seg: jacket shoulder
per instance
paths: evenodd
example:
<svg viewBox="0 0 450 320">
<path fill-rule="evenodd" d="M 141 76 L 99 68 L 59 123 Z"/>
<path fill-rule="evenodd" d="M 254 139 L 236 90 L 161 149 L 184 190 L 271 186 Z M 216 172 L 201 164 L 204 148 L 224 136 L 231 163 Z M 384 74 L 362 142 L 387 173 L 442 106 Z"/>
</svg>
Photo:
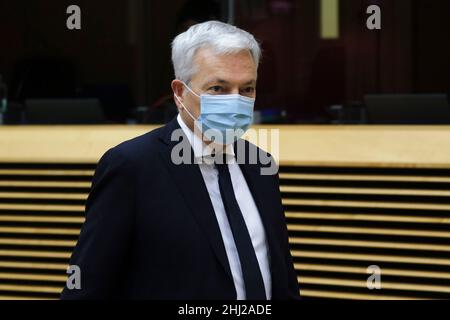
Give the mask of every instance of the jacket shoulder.
<svg viewBox="0 0 450 320">
<path fill-rule="evenodd" d="M 122 142 L 115 146 L 107 150 L 105 153 L 114 153 L 125 159 L 131 160 L 134 162 L 152 155 L 157 154 L 160 149 L 161 143 L 159 138 L 163 129 L 163 127 L 158 128 L 138 136 Z"/>
</svg>

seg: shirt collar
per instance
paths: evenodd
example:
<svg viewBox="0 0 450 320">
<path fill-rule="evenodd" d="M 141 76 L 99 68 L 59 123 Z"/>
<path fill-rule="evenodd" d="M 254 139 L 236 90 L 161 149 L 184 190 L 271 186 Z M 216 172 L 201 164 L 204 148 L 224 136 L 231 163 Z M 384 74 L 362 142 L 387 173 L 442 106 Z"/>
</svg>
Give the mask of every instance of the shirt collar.
<svg viewBox="0 0 450 320">
<path fill-rule="evenodd" d="M 207 144 L 186 125 L 180 114 L 177 115 L 177 120 L 184 133 L 188 139 L 192 147 L 196 160 L 201 162 L 203 159 L 205 162 L 209 162 L 207 160 L 212 158 L 212 155 L 214 152 L 219 153 L 224 153 L 227 159 L 227 163 L 233 162 L 235 158 L 234 146 L 231 144 L 226 145 L 224 149 L 221 145 L 218 145 L 213 143 Z"/>
</svg>

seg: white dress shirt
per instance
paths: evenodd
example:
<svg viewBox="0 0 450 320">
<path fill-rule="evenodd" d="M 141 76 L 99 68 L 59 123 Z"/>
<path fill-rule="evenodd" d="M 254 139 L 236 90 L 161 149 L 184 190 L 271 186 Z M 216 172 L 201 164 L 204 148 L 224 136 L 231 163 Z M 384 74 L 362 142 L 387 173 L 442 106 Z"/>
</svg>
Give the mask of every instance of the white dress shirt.
<svg viewBox="0 0 450 320">
<path fill-rule="evenodd" d="M 246 299 L 245 287 L 238 253 L 220 193 L 218 178 L 218 172 L 213 163 L 202 161 L 212 155 L 212 149 L 204 143 L 200 137 L 187 127 L 179 113 L 177 120 L 191 144 L 194 154 L 199 166 L 212 203 L 221 233 L 228 260 L 233 278 L 238 300 L 242 300 Z M 228 166 L 231 178 L 235 196 L 249 232 L 259 265 L 264 283 L 267 298 L 271 300 L 271 276 L 269 264 L 268 247 L 264 227 L 258 210 L 243 174 L 238 163 L 234 160 L 228 162 Z M 231 144 L 226 146 L 224 153 L 234 156 L 234 146 Z"/>
</svg>

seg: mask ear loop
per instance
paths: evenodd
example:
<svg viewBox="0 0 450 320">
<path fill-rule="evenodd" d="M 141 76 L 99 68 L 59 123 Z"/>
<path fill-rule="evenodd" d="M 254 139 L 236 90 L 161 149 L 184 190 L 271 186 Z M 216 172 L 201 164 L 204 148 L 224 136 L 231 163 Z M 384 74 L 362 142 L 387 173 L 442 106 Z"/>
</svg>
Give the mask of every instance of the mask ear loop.
<svg viewBox="0 0 450 320">
<path fill-rule="evenodd" d="M 185 82 L 182 82 L 183 84 L 191 93 L 199 98 L 201 97 L 193 91 Z"/>
<path fill-rule="evenodd" d="M 188 114 L 192 119 L 194 122 L 194 129 L 195 127 L 199 128 L 199 129 L 201 133 L 201 128 L 195 125 L 197 123 L 198 119 L 196 119 L 186 107 L 181 101 L 177 94 L 174 94 L 175 98 L 176 98 L 183 108 Z M 200 96 L 196 94 L 196 93 L 183 82 L 184 86 L 192 93 L 196 96 L 200 98 Z M 196 132 L 195 128 L 194 130 L 194 134 Z M 197 140 L 194 140 L 194 144 L 195 142 Z"/>
<path fill-rule="evenodd" d="M 183 108 L 193 120 L 194 121 L 196 121 L 196 119 L 186 107 L 180 100 L 178 96 L 175 93 L 174 95 L 175 97 L 182 106 Z"/>
<path fill-rule="evenodd" d="M 196 121 L 197 120 L 186 107 L 181 101 L 179 97 L 175 94 L 174 95 L 175 97 L 182 106 L 184 109 L 193 120 L 194 121 Z M 201 97 L 197 94 L 188 86 L 183 82 L 182 82 L 185 87 L 193 94 L 199 98 Z"/>
</svg>

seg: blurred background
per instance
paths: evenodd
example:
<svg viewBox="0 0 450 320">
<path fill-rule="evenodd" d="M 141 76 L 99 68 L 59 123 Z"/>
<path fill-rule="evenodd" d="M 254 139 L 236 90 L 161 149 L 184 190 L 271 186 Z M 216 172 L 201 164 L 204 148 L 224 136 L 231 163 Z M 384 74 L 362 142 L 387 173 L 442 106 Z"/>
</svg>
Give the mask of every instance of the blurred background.
<svg viewBox="0 0 450 320">
<path fill-rule="evenodd" d="M 173 38 L 193 24 L 213 19 L 229 22 L 251 32 L 262 43 L 263 59 L 260 67 L 255 121 L 260 123 L 319 124 L 377 123 L 412 124 L 450 123 L 450 114 L 447 97 L 450 91 L 450 47 L 447 14 L 450 10 L 450 2 L 443 0 L 426 1 L 416 0 L 185 0 L 159 1 L 133 0 L 114 1 L 98 0 L 25 1 L 0 1 L 0 93 L 5 102 L 2 119 L 3 124 L 145 123 L 152 124 L 165 123 L 177 113 L 171 94 L 170 83 L 174 76 L 170 58 L 170 44 Z M 366 28 L 367 7 L 373 4 L 379 5 L 382 11 L 382 30 L 370 30 Z M 66 9 L 71 3 L 81 7 L 81 30 L 67 30 L 66 25 Z"/>
</svg>

